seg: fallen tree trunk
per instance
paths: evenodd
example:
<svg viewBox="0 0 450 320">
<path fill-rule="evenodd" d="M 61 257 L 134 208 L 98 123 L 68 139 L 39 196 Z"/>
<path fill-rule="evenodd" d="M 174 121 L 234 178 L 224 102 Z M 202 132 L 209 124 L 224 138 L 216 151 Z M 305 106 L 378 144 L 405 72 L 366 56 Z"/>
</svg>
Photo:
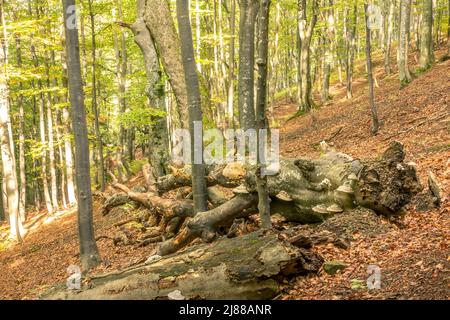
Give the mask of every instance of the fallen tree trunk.
<svg viewBox="0 0 450 320">
<path fill-rule="evenodd" d="M 235 163 L 230 164 L 214 165 L 206 166 L 206 181 L 208 186 L 212 186 L 219 185 L 225 187 L 235 187 L 242 183 L 245 173 L 245 169 L 242 165 Z M 160 194 L 180 187 L 191 186 L 191 166 L 187 166 L 177 170 L 171 174 L 158 178 L 156 184 L 156 188 Z"/>
<path fill-rule="evenodd" d="M 380 159 L 372 160 L 355 160 L 349 156 L 338 152 L 330 151 L 323 156 L 316 160 L 298 159 L 281 159 L 279 174 L 268 177 L 268 184 L 269 194 L 273 201 L 271 212 L 276 212 L 282 215 L 289 221 L 294 221 L 304 223 L 313 223 L 320 222 L 333 215 L 355 207 L 360 206 L 371 209 L 379 214 L 388 215 L 393 215 L 401 211 L 404 206 L 411 201 L 412 197 L 423 189 L 418 179 L 414 165 L 404 163 L 405 155 L 403 145 L 398 142 L 393 142 L 382 155 Z M 177 251 L 197 237 L 201 237 L 206 241 L 211 241 L 214 237 L 218 225 L 230 222 L 235 218 L 242 216 L 244 210 L 251 208 L 256 204 L 256 186 L 254 170 L 249 170 L 246 175 L 245 182 L 237 191 L 241 194 L 213 210 L 198 213 L 184 225 L 183 229 L 173 238 L 162 243 L 159 249 L 159 255 L 165 255 Z"/>
<path fill-rule="evenodd" d="M 246 216 L 250 213 L 256 210 L 255 205 L 258 198 L 256 194 L 246 194 L 244 195 L 238 195 L 232 199 L 226 202 L 222 205 L 209 211 L 203 212 L 198 214 L 186 223 L 183 229 L 173 238 L 161 244 L 158 254 L 161 255 L 166 255 L 177 251 L 189 243 L 197 237 L 201 237 L 205 242 L 209 242 L 213 240 L 219 226 L 230 225 L 235 218 L 239 218 L 241 216 Z"/>
<path fill-rule="evenodd" d="M 315 223 L 320 222 L 338 213 L 360 206 L 371 209 L 377 213 L 388 216 L 401 212 L 403 207 L 410 202 L 413 196 L 422 190 L 414 164 L 404 163 L 405 153 L 402 143 L 392 142 L 383 154 L 376 159 L 361 160 L 352 158 L 348 155 L 330 150 L 316 160 L 302 159 L 280 159 L 280 171 L 276 175 L 268 176 L 268 188 L 271 199 L 271 213 L 279 213 L 288 221 L 303 223 Z M 188 217 L 179 232 L 171 232 L 159 248 L 159 255 L 166 255 L 175 252 L 199 237 L 208 242 L 213 240 L 219 227 L 230 226 L 235 218 L 242 217 L 256 211 L 257 191 L 254 170 L 235 164 L 211 167 L 208 173 L 210 184 L 233 185 L 238 181 L 244 182 L 234 190 L 236 196 L 222 204 L 223 201 L 217 201 L 218 206 L 208 211 L 198 213 L 194 216 L 184 212 L 192 212 L 185 200 L 173 200 L 160 198 L 151 193 L 138 193 L 127 190 L 125 186 L 115 183 L 116 187 L 127 193 L 128 197 L 150 208 L 156 204 L 163 211 L 172 213 L 178 210 L 182 213 L 168 216 L 173 217 L 182 216 L 179 223 Z M 179 186 L 177 176 L 187 180 L 186 175 L 189 169 L 182 169 L 184 174 L 176 173 L 171 177 L 165 176 L 157 185 L 157 189 L 167 191 L 171 188 Z M 172 181 L 161 187 L 163 181 Z M 324 149 L 330 148 L 324 144 Z"/>
<path fill-rule="evenodd" d="M 182 200 L 171 199 L 167 199 L 157 196 L 150 192 L 146 193 L 137 192 L 133 191 L 126 186 L 116 182 L 111 185 L 117 189 L 123 191 L 128 199 L 137 202 L 160 216 L 160 223 L 156 230 L 151 231 L 151 237 L 146 237 L 143 239 L 145 244 L 160 241 L 162 235 L 167 238 L 173 237 L 178 232 L 179 228 L 186 218 L 194 216 L 193 204 L 191 200 L 186 199 Z M 117 202 L 123 204 L 120 200 L 124 198 L 122 195 Z M 108 202 L 108 209 L 110 206 L 110 202 Z M 148 239 L 152 237 L 155 241 Z M 102 210 L 105 211 L 105 205 Z"/>
<path fill-rule="evenodd" d="M 317 254 L 303 248 L 295 247 L 287 241 L 279 240 L 276 233 L 258 231 L 241 237 L 230 239 L 224 237 L 210 245 L 200 245 L 189 248 L 183 253 L 162 258 L 158 260 L 155 255 L 152 263 L 147 265 L 139 265 L 126 270 L 105 275 L 92 277 L 82 290 L 76 291 L 67 290 L 63 285 L 53 288 L 41 298 L 45 299 L 167 299 L 168 294 L 178 289 L 186 299 L 269 299 L 275 297 L 279 290 L 278 280 L 289 275 L 317 272 L 323 263 L 323 259 Z"/>
</svg>

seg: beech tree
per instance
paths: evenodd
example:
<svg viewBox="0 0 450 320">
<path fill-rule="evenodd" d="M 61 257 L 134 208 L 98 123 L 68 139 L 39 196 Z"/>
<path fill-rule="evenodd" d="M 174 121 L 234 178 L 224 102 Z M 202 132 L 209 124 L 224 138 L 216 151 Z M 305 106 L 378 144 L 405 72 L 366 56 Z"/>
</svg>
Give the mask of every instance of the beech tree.
<svg viewBox="0 0 450 320">
<path fill-rule="evenodd" d="M 259 6 L 257 0 L 240 0 L 240 17 L 239 40 L 239 63 L 238 86 L 238 98 L 239 120 L 241 129 L 246 130 L 250 128 L 255 128 L 255 111 L 254 107 L 255 103 L 254 98 L 254 77 L 255 47 L 254 43 L 255 35 L 255 24 Z"/>
<path fill-rule="evenodd" d="M 313 33 L 317 20 L 317 14 L 318 16 L 317 8 L 318 4 L 316 0 L 312 0 L 312 9 L 311 18 L 307 18 L 307 0 L 298 0 L 298 22 L 300 46 L 299 47 L 299 63 L 301 82 L 301 89 L 299 105 L 299 111 L 308 111 L 313 107 L 312 96 L 311 70 L 310 61 L 311 42 Z"/>
<path fill-rule="evenodd" d="M 75 0 L 63 0 L 64 20 L 66 45 L 67 65 L 71 115 L 75 141 L 75 167 L 77 188 L 78 204 L 78 229 L 80 248 L 80 258 L 83 270 L 87 271 L 94 267 L 100 263 L 100 258 L 94 235 L 92 197 L 89 158 L 89 151 L 88 136 L 86 120 L 86 113 L 84 103 L 84 96 L 81 77 L 81 73 L 78 32 L 76 17 Z"/>
<path fill-rule="evenodd" d="M 408 64 L 408 55 L 410 24 L 410 18 L 411 0 L 400 0 L 400 16 L 399 37 L 399 41 L 397 57 L 399 70 L 399 78 L 401 83 L 404 84 L 409 83 L 412 79 L 411 73 Z"/>
<path fill-rule="evenodd" d="M 433 40 L 432 36 L 433 18 L 432 14 L 433 10 L 433 0 L 422 0 L 422 6 L 423 10 L 421 31 L 420 40 L 420 56 L 419 61 L 421 69 L 428 69 L 432 64 L 434 59 L 433 48 Z"/>
<path fill-rule="evenodd" d="M 368 78 L 369 94 L 369 103 L 371 111 L 372 119 L 372 126 L 371 131 L 374 135 L 378 133 L 379 127 L 379 123 L 377 109 L 375 104 L 374 91 L 374 83 L 372 67 L 371 48 L 371 30 L 369 24 L 368 9 L 368 5 L 364 4 L 365 13 L 366 47 L 366 61 Z"/>
<path fill-rule="evenodd" d="M 267 131 L 269 128 L 266 115 L 267 105 L 267 85 L 268 55 L 269 18 L 270 0 L 262 0 L 260 4 L 258 20 L 258 54 L 257 63 L 258 67 L 257 88 L 256 111 L 256 119 L 258 134 L 258 166 L 256 176 L 257 187 L 259 200 L 258 204 L 258 208 L 261 219 L 261 228 L 271 228 L 270 211 L 270 202 L 269 193 L 267 185 L 267 176 L 264 172 L 264 162 L 267 160 L 265 155 L 267 147 L 266 140 L 268 136 Z"/>
<path fill-rule="evenodd" d="M 9 96 L 7 68 L 8 64 L 8 49 L 6 24 L 4 17 L 4 2 L 0 2 L 0 15 L 2 26 L 3 43 L 0 52 L 0 61 L 2 65 L 0 69 L 0 148 L 2 163 L 3 187 L 6 200 L 7 209 L 10 228 L 10 237 L 22 243 L 22 233 L 24 232 L 19 214 L 19 187 L 16 170 L 15 150 L 11 132 L 11 123 L 9 105 Z"/>
<path fill-rule="evenodd" d="M 183 40 L 177 20 L 174 0 L 83 0 L 79 2 L 80 63 L 87 127 L 92 192 L 97 191 L 99 196 L 107 194 L 116 183 L 125 183 L 143 168 L 145 179 L 157 183 L 178 169 L 178 164 L 171 161 L 171 148 L 176 144 L 174 130 L 178 128 L 189 128 L 188 88 L 192 100 L 200 98 L 195 117 L 205 128 L 234 129 L 247 129 L 275 127 L 283 125 L 273 117 L 279 103 L 298 104 L 297 117 L 312 108 L 316 99 L 326 105 L 333 105 L 334 94 L 342 87 L 350 99 L 355 81 L 364 86 L 368 82 L 368 102 L 372 115 L 372 130 L 376 127 L 376 106 L 372 88 L 378 93 L 377 80 L 397 71 L 392 61 L 393 50 L 397 50 L 399 77 L 404 85 L 412 79 L 412 71 L 428 68 L 433 61 L 433 51 L 445 44 L 448 0 L 394 1 L 375 1 L 370 4 L 380 12 L 381 28 L 370 32 L 367 38 L 363 1 L 325 0 L 284 0 L 270 1 L 273 8 L 268 14 L 267 59 L 264 58 L 265 36 L 260 33 L 265 31 L 264 2 L 253 0 L 217 0 L 188 2 L 192 31 L 192 45 L 194 53 L 199 93 L 186 82 L 184 61 L 181 48 Z M 3 47 L 8 54 L 7 69 L 9 140 L 16 149 L 12 151 L 19 195 L 19 213 L 21 222 L 28 223 L 27 214 L 39 210 L 53 214 L 77 203 L 75 178 L 74 127 L 70 114 L 67 56 L 63 49 L 66 45 L 61 22 L 61 0 L 36 1 L 17 0 L 2 2 L 6 35 L 2 35 Z M 3 191 L 1 199 L 5 218 L 9 215 L 6 179 L 5 174 L 1 178 Z M 380 55 L 385 72 L 380 72 Z"/>
<path fill-rule="evenodd" d="M 202 135 L 198 136 L 194 134 L 196 126 L 202 125 L 202 116 L 200 90 L 197 71 L 195 62 L 192 35 L 189 13 L 189 7 L 187 2 L 183 0 L 177 0 L 177 17 L 181 42 L 181 54 L 184 68 L 185 82 L 187 85 L 187 90 L 189 117 L 189 127 L 191 139 L 192 186 L 195 212 L 202 212 L 207 210 L 207 195 L 205 175 L 205 167 L 203 163 L 203 148 Z"/>
</svg>

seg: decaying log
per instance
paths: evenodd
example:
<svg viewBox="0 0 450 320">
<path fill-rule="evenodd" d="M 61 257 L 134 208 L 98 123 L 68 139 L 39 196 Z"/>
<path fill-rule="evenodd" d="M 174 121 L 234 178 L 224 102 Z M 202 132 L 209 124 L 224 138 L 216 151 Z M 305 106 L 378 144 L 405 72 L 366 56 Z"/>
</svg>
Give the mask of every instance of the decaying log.
<svg viewBox="0 0 450 320">
<path fill-rule="evenodd" d="M 359 160 L 338 152 L 330 151 L 316 160 L 300 159 L 282 159 L 280 172 L 276 175 L 269 176 L 268 183 L 270 195 L 275 202 L 280 201 L 293 207 L 293 214 L 278 212 L 291 221 L 296 221 L 305 223 L 322 221 L 330 215 L 341 212 L 359 205 L 373 210 L 379 214 L 388 215 L 396 214 L 410 201 L 412 197 L 423 189 L 417 176 L 415 165 L 404 163 L 405 155 L 403 144 L 393 141 L 379 159 Z M 250 169 L 246 177 L 245 188 L 250 192 L 254 192 L 256 188 L 254 175 Z"/>
<path fill-rule="evenodd" d="M 218 185 L 225 187 L 235 187 L 242 183 L 244 177 L 246 172 L 243 166 L 236 163 L 231 164 L 215 165 L 206 166 L 206 179 L 208 187 Z M 191 166 L 187 166 L 169 175 L 158 178 L 156 184 L 156 188 L 160 194 L 184 186 L 191 186 Z"/>
<path fill-rule="evenodd" d="M 194 215 L 193 204 L 191 200 L 187 199 L 181 200 L 167 199 L 157 196 L 152 193 L 145 193 L 133 191 L 126 186 L 116 182 L 112 184 L 113 187 L 120 190 L 125 193 L 128 199 L 139 203 L 148 209 L 159 214 L 161 217 L 160 227 L 161 232 L 165 232 L 165 237 L 168 238 L 173 237 L 181 225 L 187 217 L 193 217 Z"/>
<path fill-rule="evenodd" d="M 354 159 L 347 155 L 333 150 L 324 144 L 326 153 L 318 159 L 280 159 L 280 170 L 276 175 L 268 176 L 268 188 L 271 199 L 271 214 L 277 213 L 283 216 L 287 221 L 303 223 L 318 223 L 336 214 L 360 206 L 370 209 L 379 214 L 390 216 L 402 212 L 402 208 L 411 201 L 412 197 L 423 189 L 417 177 L 415 165 L 404 162 L 405 152 L 402 143 L 392 142 L 383 154 L 376 159 Z M 243 165 L 232 164 L 211 167 L 208 173 L 209 185 L 235 185 L 239 180 L 243 183 L 233 191 L 238 195 L 226 202 L 226 197 L 220 195 L 220 190 L 210 189 L 209 194 L 213 209 L 193 215 L 191 199 L 164 199 L 151 192 L 145 193 L 133 192 L 125 186 L 118 183 L 113 184 L 114 187 L 124 192 L 129 199 L 140 203 L 151 210 L 158 210 L 165 219 L 161 230 L 166 230 L 165 241 L 160 245 L 159 254 L 166 255 L 175 252 L 200 236 L 205 241 L 213 240 L 219 227 L 229 227 L 235 218 L 243 217 L 256 211 L 256 185 L 254 171 L 251 167 L 247 167 L 245 172 Z M 182 184 L 178 178 L 189 179 L 185 174 L 177 173 L 163 178 L 156 183 L 157 189 L 161 192 Z M 164 181 L 172 181 L 163 187 L 160 183 Z M 159 236 L 147 241 L 161 241 Z M 178 231 L 184 221 L 183 227 Z"/>
<path fill-rule="evenodd" d="M 231 239 L 224 237 L 210 245 L 203 244 L 191 247 L 182 253 L 161 258 L 155 256 L 151 264 L 142 264 L 122 271 L 100 276 L 95 276 L 79 291 L 66 290 L 65 284 L 52 288 L 40 298 L 47 299 L 167 299 L 168 294 L 178 289 L 186 299 L 269 299 L 275 297 L 279 290 L 278 280 L 286 276 L 297 274 L 305 274 L 318 271 L 324 261 L 319 255 L 306 249 L 293 246 L 289 242 L 280 240 L 275 233 L 258 231 L 244 236 Z"/>
<path fill-rule="evenodd" d="M 108 198 L 107 198 L 102 207 L 102 215 L 106 215 L 114 208 L 125 204 L 129 202 L 130 200 L 126 193 L 117 193 L 112 196 Z"/>
<path fill-rule="evenodd" d="M 209 211 L 198 213 L 186 223 L 183 229 L 173 238 L 162 243 L 159 249 L 159 255 L 166 255 L 174 252 L 188 244 L 197 237 L 201 237 L 204 241 L 209 242 L 213 240 L 216 234 L 215 232 L 219 226 L 229 224 L 236 218 L 247 215 L 251 212 L 255 212 L 255 206 L 257 199 L 257 195 L 253 194 L 244 194 L 242 195 L 238 195 L 229 201 L 225 202 L 224 204 Z"/>
<path fill-rule="evenodd" d="M 398 142 L 392 142 L 380 159 L 372 160 L 355 160 L 349 156 L 338 152 L 330 151 L 317 160 L 299 159 L 280 159 L 280 173 L 268 177 L 268 184 L 269 194 L 272 199 L 271 212 L 281 214 L 289 221 L 294 221 L 304 223 L 313 223 L 320 222 L 333 215 L 360 206 L 371 209 L 377 213 L 389 216 L 398 213 L 410 201 L 412 197 L 423 189 L 418 179 L 414 165 L 404 163 L 405 155 L 403 145 Z M 248 170 L 245 178 L 245 182 L 237 191 L 241 194 L 213 210 L 199 213 L 194 217 L 187 221 L 183 228 L 174 238 L 167 240 L 160 246 L 159 255 L 165 255 L 175 252 L 199 236 L 206 241 L 212 240 L 219 225 L 230 222 L 244 214 L 242 210 L 247 210 L 247 215 L 256 203 L 256 187 L 254 170 Z"/>
</svg>

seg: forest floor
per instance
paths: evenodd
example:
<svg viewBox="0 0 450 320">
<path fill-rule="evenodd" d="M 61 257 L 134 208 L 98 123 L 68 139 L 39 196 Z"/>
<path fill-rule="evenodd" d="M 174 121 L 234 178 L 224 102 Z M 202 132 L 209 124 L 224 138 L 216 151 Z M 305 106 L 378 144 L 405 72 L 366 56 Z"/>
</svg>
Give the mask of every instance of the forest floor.
<svg viewBox="0 0 450 320">
<path fill-rule="evenodd" d="M 373 157 L 381 153 L 391 140 L 399 140 L 406 146 L 407 159 L 416 163 L 421 180 L 426 187 L 427 170 L 432 170 L 442 187 L 443 201 L 441 208 L 426 212 L 419 212 L 413 204 L 408 206 L 406 215 L 401 225 L 395 225 L 381 217 L 380 222 L 388 227 L 379 232 L 356 232 L 352 234 L 353 241 L 348 249 L 337 248 L 332 244 L 313 247 L 327 260 L 340 260 L 348 266 L 333 277 L 322 271 L 317 275 L 294 278 L 283 284 L 284 288 L 277 299 L 449 299 L 450 227 L 450 102 L 450 60 L 443 62 L 437 62 L 431 70 L 419 75 L 406 87 L 400 88 L 397 73 L 386 76 L 379 61 L 375 61 L 376 76 L 379 87 L 375 88 L 375 99 L 381 122 L 380 133 L 374 137 L 370 133 L 370 112 L 367 100 L 367 81 L 363 78 L 355 78 L 354 97 L 348 101 L 345 97 L 345 87 L 339 84 L 332 86 L 333 101 L 313 111 L 312 115 L 301 116 L 287 121 L 296 110 L 296 106 L 288 102 L 278 101 L 274 106 L 275 118 L 280 128 L 281 154 L 287 157 L 315 157 L 319 155 L 318 143 L 325 138 L 335 148 L 356 158 Z M 45 212 L 32 212 L 26 226 L 31 229 L 22 245 L 6 243 L 5 239 L 8 226 L 0 224 L 0 299 L 34 299 L 51 285 L 66 280 L 68 266 L 79 264 L 75 209 L 70 209 L 50 218 Z M 154 251 L 154 246 L 136 247 L 128 245 L 114 245 L 109 238 L 101 238 L 97 242 L 104 263 L 95 269 L 96 274 L 123 268 L 145 261 Z M 96 235 L 113 237 L 119 231 L 112 224 L 124 218 L 113 214 L 103 217 L 99 209 L 101 201 L 96 197 L 94 215 Z M 378 265 L 381 271 L 381 289 L 367 290 L 366 285 L 368 265 Z M 136 184 L 143 178 L 138 175 L 129 183 Z M 437 52 L 436 57 L 441 57 L 444 52 Z"/>
</svg>

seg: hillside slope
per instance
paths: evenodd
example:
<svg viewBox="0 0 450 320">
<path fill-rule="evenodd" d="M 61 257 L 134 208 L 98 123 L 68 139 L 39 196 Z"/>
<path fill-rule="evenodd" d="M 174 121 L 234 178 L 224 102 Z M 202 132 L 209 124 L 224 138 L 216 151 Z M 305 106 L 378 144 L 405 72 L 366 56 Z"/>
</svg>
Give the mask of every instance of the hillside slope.
<svg viewBox="0 0 450 320">
<path fill-rule="evenodd" d="M 313 112 L 313 116 L 307 115 L 286 122 L 286 118 L 296 111 L 296 105 L 278 103 L 275 107 L 275 116 L 281 128 L 281 150 L 284 157 L 314 157 L 320 154 L 317 145 L 321 140 L 332 138 L 330 142 L 336 149 L 357 157 L 370 157 L 380 153 L 392 139 L 397 139 L 405 144 L 409 160 L 417 164 L 423 182 L 428 170 L 432 170 L 442 185 L 445 194 L 442 208 L 426 213 L 417 212 L 414 206 L 408 207 L 408 213 L 400 228 L 383 219 L 381 223 L 389 225 L 389 231 L 377 235 L 354 233 L 350 249 L 341 249 L 330 245 L 314 247 L 328 260 L 341 260 L 349 266 L 333 277 L 324 273 L 306 278 L 300 277 L 288 282 L 280 299 L 345 299 L 368 298 L 406 299 L 411 298 L 434 299 L 448 299 L 449 228 L 450 156 L 450 60 L 436 64 L 430 71 L 421 75 L 405 88 L 400 89 L 396 73 L 385 78 L 381 69 L 377 73 L 378 87 L 375 91 L 381 124 L 380 133 L 376 136 L 370 135 L 370 114 L 367 99 L 367 87 L 364 79 L 355 79 L 355 97 L 349 101 L 344 98 L 345 87 L 333 86 L 334 99 L 331 103 Z M 33 213 L 34 219 L 27 225 L 43 223 L 28 235 L 24 244 L 11 246 L 0 250 L 0 299 L 35 298 L 51 284 L 64 281 L 68 277 L 66 269 L 69 265 L 78 263 L 78 248 L 75 210 L 63 213 L 53 221 L 47 220 L 45 212 Z M 155 247 L 114 246 L 107 237 L 97 241 L 104 262 L 95 272 L 104 272 L 123 268 L 144 261 L 152 252 Z M 113 236 L 120 229 L 112 225 L 124 216 L 101 216 L 97 202 L 95 214 L 96 236 Z M 381 267 L 381 289 L 369 291 L 364 286 L 369 263 Z M 7 230 L 4 224 L 0 230 Z"/>
<path fill-rule="evenodd" d="M 369 157 L 379 154 L 391 140 L 398 140 L 405 144 L 408 160 L 415 162 L 420 176 L 425 185 L 428 170 L 432 171 L 441 183 L 444 199 L 441 209 L 419 213 L 413 205 L 408 208 L 408 213 L 400 228 L 393 225 L 389 232 L 375 236 L 356 233 L 349 249 L 345 250 L 330 245 L 316 248 L 327 260 L 339 260 L 347 264 L 347 268 L 333 277 L 323 272 L 318 276 L 295 279 L 286 286 L 285 294 L 279 299 L 355 299 L 368 298 L 391 299 L 448 299 L 450 221 L 449 217 L 450 209 L 449 199 L 450 191 L 450 61 L 438 63 L 429 71 L 419 76 L 406 87 L 400 89 L 397 74 L 384 78 L 383 71 L 379 69 L 378 78 L 379 87 L 375 89 L 375 98 L 382 127 L 377 137 L 370 134 L 370 111 L 368 103 L 366 81 L 357 78 L 358 88 L 353 99 L 345 100 L 343 88 L 334 88 L 335 97 L 332 103 L 314 112 L 312 116 L 301 117 L 281 124 L 282 154 L 288 157 L 310 157 L 320 154 L 316 144 L 324 139 L 332 138 L 330 142 L 336 149 L 357 157 Z M 367 269 L 370 264 L 379 266 L 381 271 L 381 290 L 366 290 Z M 287 104 L 276 106 L 278 118 L 294 113 L 296 106 Z"/>
</svg>

